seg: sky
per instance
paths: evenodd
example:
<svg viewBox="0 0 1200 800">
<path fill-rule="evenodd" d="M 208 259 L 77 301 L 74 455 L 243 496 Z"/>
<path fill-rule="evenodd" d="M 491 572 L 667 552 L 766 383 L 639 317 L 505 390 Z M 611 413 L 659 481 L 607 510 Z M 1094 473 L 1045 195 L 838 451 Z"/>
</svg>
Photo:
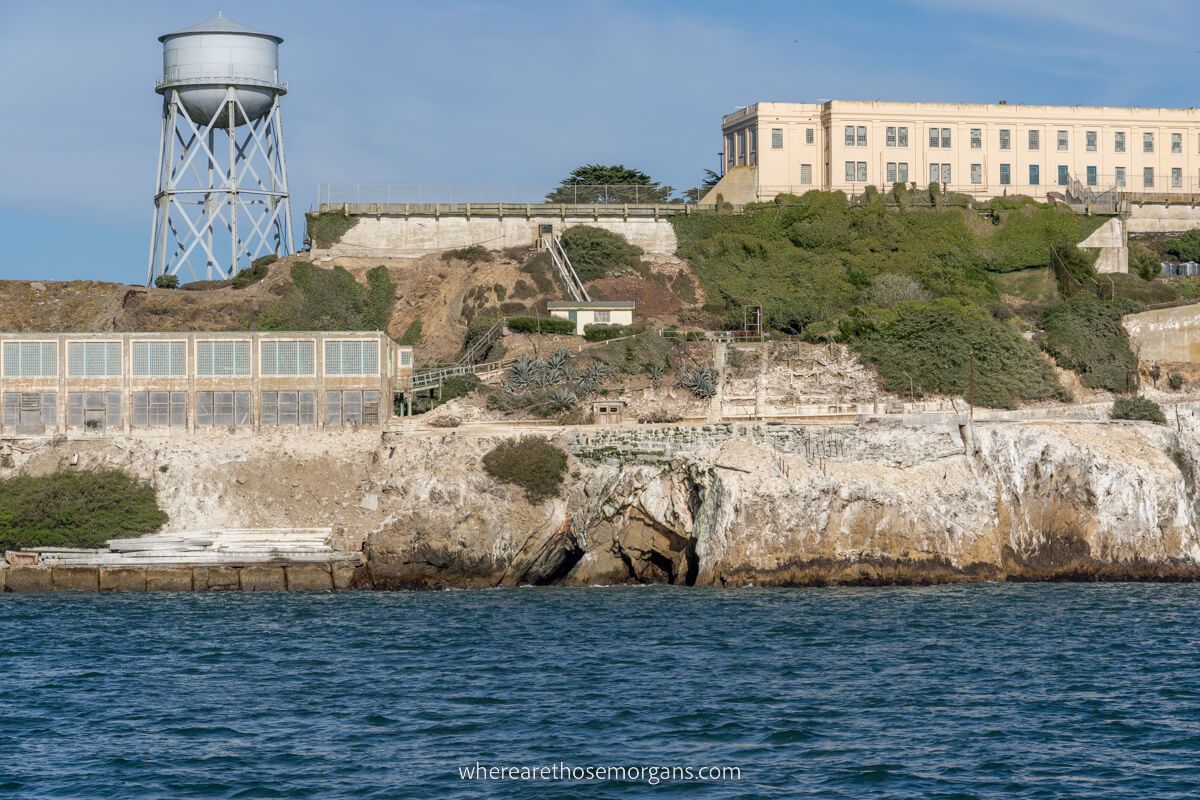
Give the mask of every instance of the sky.
<svg viewBox="0 0 1200 800">
<path fill-rule="evenodd" d="M 718 169 L 721 115 L 757 101 L 811 102 L 828 98 L 1101 105 L 1194 106 L 1200 3 L 1159 0 L 1005 0 L 1001 3 L 949 0 L 837 3 L 796 0 L 648 0 L 341 2 L 246 0 L 107 2 L 0 0 L 0 279 L 85 279 L 145 283 L 161 106 L 152 86 L 162 70 L 159 35 L 222 13 L 233 20 L 282 36 L 280 76 L 290 84 L 282 108 L 296 231 L 323 183 L 427 184 L 489 200 L 526 199 L 527 186 L 555 184 L 581 163 L 622 163 L 678 188 L 695 186 L 706 169 Z"/>
</svg>

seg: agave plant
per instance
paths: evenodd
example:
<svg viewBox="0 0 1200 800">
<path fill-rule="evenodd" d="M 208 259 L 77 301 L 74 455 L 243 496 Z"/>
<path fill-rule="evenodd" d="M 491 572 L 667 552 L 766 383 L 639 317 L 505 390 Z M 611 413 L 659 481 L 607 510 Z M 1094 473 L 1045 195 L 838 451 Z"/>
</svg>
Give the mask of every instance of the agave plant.
<svg viewBox="0 0 1200 800">
<path fill-rule="evenodd" d="M 510 367 L 506 383 L 506 389 L 511 392 L 517 392 L 524 391 L 535 385 L 541 362 L 527 355 L 520 355 Z"/>
<path fill-rule="evenodd" d="M 664 368 L 660 365 L 652 364 L 647 367 L 646 370 L 651 382 L 653 388 L 657 389 L 661 387 L 665 372 Z"/>
<path fill-rule="evenodd" d="M 717 392 L 717 372 L 713 367 L 701 367 L 692 368 L 682 367 L 677 386 L 688 389 L 695 396 L 702 399 L 713 397 Z"/>
<path fill-rule="evenodd" d="M 571 366 L 570 357 L 565 349 L 560 348 L 550 355 L 544 365 L 549 385 L 555 385 L 567 381 L 571 370 Z"/>
<path fill-rule="evenodd" d="M 550 394 L 547 402 L 550 409 L 555 412 L 564 412 L 574 407 L 577 402 L 577 397 L 570 389 L 561 386 L 555 388 Z"/>
</svg>

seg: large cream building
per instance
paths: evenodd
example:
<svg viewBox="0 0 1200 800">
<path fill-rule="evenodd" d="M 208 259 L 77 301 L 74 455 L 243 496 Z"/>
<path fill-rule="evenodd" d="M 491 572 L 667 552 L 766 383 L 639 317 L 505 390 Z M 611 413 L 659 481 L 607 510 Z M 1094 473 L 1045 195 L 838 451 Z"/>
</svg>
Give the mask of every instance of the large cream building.
<svg viewBox="0 0 1200 800">
<path fill-rule="evenodd" d="M 1072 180 L 1097 193 L 1112 189 L 1135 193 L 1200 193 L 1200 110 L 1193 108 L 1133 108 L 1007 104 L 925 103 L 832 100 L 819 103 L 755 103 L 722 118 L 724 179 L 703 201 L 714 202 L 718 190 L 729 203 L 772 199 L 777 195 L 819 189 L 860 193 L 868 185 L 888 189 L 897 181 L 924 187 L 935 181 L 948 190 L 984 198 L 1011 193 L 1042 197 L 1051 192 L 1064 193 Z"/>
</svg>

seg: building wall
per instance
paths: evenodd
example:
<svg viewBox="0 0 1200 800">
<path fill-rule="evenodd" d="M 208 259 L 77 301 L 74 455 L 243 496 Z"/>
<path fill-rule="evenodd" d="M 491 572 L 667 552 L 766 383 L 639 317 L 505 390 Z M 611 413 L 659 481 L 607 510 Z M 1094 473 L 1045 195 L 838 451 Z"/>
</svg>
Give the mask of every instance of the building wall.
<svg viewBox="0 0 1200 800">
<path fill-rule="evenodd" d="M 596 322 L 596 315 L 597 309 L 579 309 L 575 311 L 576 317 L 576 335 L 583 335 L 587 326 L 594 324 L 619 325 L 633 325 L 633 309 L 608 309 L 609 319 L 605 322 Z M 564 309 L 552 309 L 550 313 L 554 317 L 562 319 L 569 319 L 571 311 Z"/>
<path fill-rule="evenodd" d="M 930 165 L 937 164 L 939 181 L 944 178 L 942 164 L 949 167 L 946 189 L 985 198 L 1005 194 L 1023 194 L 1037 197 L 1065 189 L 1058 181 L 1059 168 L 1065 166 L 1070 177 L 1088 184 L 1089 168 L 1094 169 L 1094 191 L 1117 187 L 1118 168 L 1124 170 L 1124 190 L 1136 192 L 1200 193 L 1200 109 L 1183 109 L 921 103 L 834 100 L 819 104 L 789 103 L 758 103 L 725 116 L 722 130 L 726 169 L 740 165 L 754 166 L 758 173 L 758 196 L 763 201 L 785 192 L 798 193 L 814 188 L 858 193 L 867 185 L 890 187 L 887 164 L 907 164 L 908 182 L 923 188 L 930 183 Z M 800 181 L 800 169 L 811 164 L 812 184 Z M 1152 133 L 1153 153 L 1143 151 L 1144 133 Z M 1153 168 L 1153 186 L 1143 183 L 1143 169 Z M 1124 133 L 1124 153 L 1115 151 L 1118 133 Z M 1009 183 L 1001 183 L 1001 165 L 1008 165 Z M 931 146 L 929 128 L 938 129 L 937 147 Z M 1000 131 L 1008 131 L 1009 148 L 1003 150 Z M 907 147 L 899 143 L 900 128 L 907 129 Z M 889 143 L 888 128 L 897 128 L 896 144 Z M 1038 183 L 1031 183 L 1030 165 L 1038 168 Z M 1065 132 L 1066 150 L 1059 149 L 1059 131 Z M 757 148 L 742 150 L 741 141 L 757 142 Z M 854 163 L 853 179 L 847 179 L 846 162 Z M 941 147 L 943 128 L 949 135 L 949 147 Z M 978 182 L 972 182 L 972 165 L 978 165 Z M 1030 131 L 1037 135 L 1037 149 L 1031 148 Z M 1095 149 L 1089 149 L 1089 132 L 1095 135 Z M 977 146 L 973 144 L 971 130 L 979 130 Z M 846 127 L 852 129 L 852 144 L 847 144 Z M 1173 150 L 1173 136 L 1178 136 L 1178 153 Z M 813 144 L 808 143 L 807 130 L 813 130 Z"/>
<path fill-rule="evenodd" d="M 1141 362 L 1178 363 L 1200 364 L 1200 305 L 1193 304 L 1132 314 L 1123 318 L 1123 324 L 1130 337 L 1132 349 Z"/>
<path fill-rule="evenodd" d="M 326 392 L 379 392 L 379 426 L 391 418 L 393 393 L 406 387 L 412 374 L 412 348 L 398 346 L 384 334 L 376 332 L 206 333 L 132 333 L 0 334 L 0 398 L 8 413 L 0 415 L 0 435 L 14 435 L 25 431 L 13 422 L 11 404 L 34 395 L 53 398 L 53 419 L 43 417 L 46 434 L 93 432 L 85 425 L 70 425 L 72 394 L 81 395 L 80 411 L 110 408 L 109 399 L 119 397 L 119 412 L 97 425 L 95 432 L 197 433 L 220 426 L 253 429 L 264 423 L 264 392 L 309 392 L 312 400 L 312 427 L 325 428 L 332 405 Z M 264 375 L 262 343 L 296 341 L 312 342 L 313 366 L 311 375 Z M 326 341 L 361 341 L 379 348 L 378 369 L 362 375 L 331 374 L 325 359 Z M 181 342 L 184 360 L 178 374 L 139 375 L 134 362 L 134 349 L 142 343 L 160 344 Z M 70 354 L 78 343 L 110 343 L 119 348 L 119 369 L 102 369 L 103 375 L 83 376 L 72 373 Z M 230 370 L 245 374 L 203 375 L 198 363 L 199 349 L 207 343 L 245 342 L 247 363 Z M 25 377 L 12 361 L 9 344 L 41 342 L 55 355 L 54 375 Z M 236 405 L 237 424 L 219 425 L 215 413 L 205 426 L 200 418 L 200 393 L 214 393 L 205 400 L 230 397 Z M 135 409 L 147 409 L 152 401 L 148 393 L 167 398 L 169 424 L 162 427 L 135 424 Z M 181 398 L 182 417 L 171 415 L 170 404 Z"/>
<path fill-rule="evenodd" d="M 494 216 L 443 215 L 437 216 L 365 215 L 331 248 L 314 252 L 314 257 L 338 256 L 393 258 L 418 257 L 431 253 L 477 245 L 493 250 L 501 250 L 511 247 L 531 247 L 537 242 L 541 225 L 550 225 L 557 235 L 574 225 L 589 225 L 617 233 L 652 255 L 673 255 L 678 247 L 674 229 L 668 219 L 649 216 L 623 219 L 618 216 L 507 216 L 501 219 Z"/>
</svg>

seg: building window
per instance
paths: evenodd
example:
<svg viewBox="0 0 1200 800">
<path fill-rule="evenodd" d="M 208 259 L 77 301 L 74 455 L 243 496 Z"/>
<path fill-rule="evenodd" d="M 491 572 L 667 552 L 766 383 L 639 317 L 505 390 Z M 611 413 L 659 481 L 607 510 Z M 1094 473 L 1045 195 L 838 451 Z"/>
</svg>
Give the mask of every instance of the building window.
<svg viewBox="0 0 1200 800">
<path fill-rule="evenodd" d="M 264 376 L 307 376 L 315 374 L 315 342 L 311 340 L 294 340 L 290 341 L 260 341 L 260 374 Z"/>
<path fill-rule="evenodd" d="M 808 146 L 814 144 L 814 128 L 806 128 L 805 135 L 805 142 Z"/>
<path fill-rule="evenodd" d="M 1097 166 L 1086 166 L 1086 182 L 1088 186 L 1097 186 L 1098 182 Z"/>
<path fill-rule="evenodd" d="M 1028 149 L 1031 151 L 1036 151 L 1040 149 L 1040 130 L 1029 130 L 1027 135 L 1028 137 Z"/>
<path fill-rule="evenodd" d="M 1057 150 L 1060 152 L 1068 151 L 1069 147 L 1069 132 L 1066 130 L 1057 130 Z"/>
<path fill-rule="evenodd" d="M 187 424 L 187 392 L 150 391 L 132 392 L 132 406 L 131 423 L 134 428 L 184 428 Z"/>
<path fill-rule="evenodd" d="M 315 426 L 317 420 L 315 391 L 263 391 L 261 395 L 261 407 L 260 424 L 264 426 L 277 427 Z"/>
<path fill-rule="evenodd" d="M 885 145 L 888 147 L 895 147 L 897 142 L 896 133 L 896 127 L 890 126 L 885 129 Z"/>
<path fill-rule="evenodd" d="M 941 182 L 948 185 L 952 182 L 951 175 L 951 164 L 941 164 Z"/>
<path fill-rule="evenodd" d="M 938 128 L 928 128 L 929 138 L 929 148 L 939 148 L 940 142 L 940 132 Z"/>
<path fill-rule="evenodd" d="M 1011 185 L 1011 164 L 999 164 L 1000 185 Z"/>
<path fill-rule="evenodd" d="M 203 377 L 218 376 L 247 376 L 251 374 L 250 361 L 250 341 L 197 341 L 196 346 L 196 374 Z"/>
<path fill-rule="evenodd" d="M 857 146 L 862 147 L 867 146 L 867 130 L 865 126 L 859 126 L 857 129 Z"/>
<path fill-rule="evenodd" d="M 971 184 L 976 185 L 982 184 L 982 164 L 974 163 L 970 165 L 970 180 Z"/>
<path fill-rule="evenodd" d="M 325 396 L 326 405 L 325 424 L 330 426 L 345 425 L 378 425 L 380 420 L 380 391 L 326 391 Z"/>
<path fill-rule="evenodd" d="M 1154 188 L 1154 167 L 1144 167 L 1143 172 L 1143 184 L 1144 188 Z"/>
<path fill-rule="evenodd" d="M 1114 152 L 1121 153 L 1126 152 L 1126 136 L 1125 132 L 1114 132 Z"/>
<path fill-rule="evenodd" d="M 68 392 L 67 421 L 68 428 L 88 432 L 99 433 L 109 430 L 119 430 L 123 427 L 122 406 L 122 394 L 118 392 Z"/>
<path fill-rule="evenodd" d="M 133 341 L 132 346 L 132 372 L 134 376 L 173 377 L 186 375 L 186 342 L 182 340 L 171 340 L 169 341 Z"/>
<path fill-rule="evenodd" d="M 1085 131 L 1085 146 L 1087 151 L 1094 152 L 1097 150 L 1097 131 Z"/>
<path fill-rule="evenodd" d="M 606 324 L 611 322 L 611 310 L 595 310 L 593 313 L 593 321 L 596 323 Z"/>
<path fill-rule="evenodd" d="M 1116 167 L 1115 170 L 1115 180 L 1114 180 L 1116 187 L 1122 188 L 1126 186 L 1126 173 L 1124 167 Z"/>
<path fill-rule="evenodd" d="M 783 128 L 771 128 L 771 143 L 772 149 L 783 149 Z"/>
<path fill-rule="evenodd" d="M 885 175 L 886 183 L 889 186 L 897 182 L 897 170 L 895 162 L 887 162 Z"/>
<path fill-rule="evenodd" d="M 757 129 L 753 128 L 749 130 L 750 144 L 750 154 L 748 163 L 754 166 L 757 162 Z"/>
<path fill-rule="evenodd" d="M 1182 188 L 1182 168 L 1175 167 L 1171 169 L 1171 188 Z"/>
<path fill-rule="evenodd" d="M 951 129 L 947 128 L 941 128 L 941 148 L 951 148 Z"/>
<path fill-rule="evenodd" d="M 58 373 L 57 360 L 58 351 L 56 342 L 6 341 L 3 346 L 3 354 L 4 376 L 12 378 L 56 377 Z"/>
<path fill-rule="evenodd" d="M 1182 141 L 1182 134 L 1176 132 L 1171 134 L 1171 152 L 1174 154 L 1181 154 L 1183 150 Z"/>
<path fill-rule="evenodd" d="M 54 430 L 57 426 L 57 412 L 58 396 L 56 392 L 5 392 L 3 396 L 3 423 L 4 427 L 19 434 L 37 435 L 45 432 L 47 428 Z"/>
<path fill-rule="evenodd" d="M 1154 153 L 1154 133 L 1149 131 L 1143 132 L 1143 153 Z"/>
<path fill-rule="evenodd" d="M 931 163 L 929 166 L 929 184 L 940 183 L 940 165 L 936 163 Z"/>
<path fill-rule="evenodd" d="M 898 173 L 897 177 L 899 183 L 908 183 L 909 179 L 908 162 L 899 162 L 897 166 Z"/>
<path fill-rule="evenodd" d="M 733 167 L 736 163 L 735 156 L 736 152 L 735 147 L 735 138 L 733 134 L 731 134 L 726 137 L 726 159 L 727 167 Z"/>
<path fill-rule="evenodd" d="M 1032 164 L 1029 167 L 1029 185 L 1036 186 L 1040 184 L 1040 165 Z"/>
<path fill-rule="evenodd" d="M 379 375 L 379 343 L 375 340 L 326 340 L 324 347 L 324 375 Z"/>
<path fill-rule="evenodd" d="M 105 377 L 120 376 L 122 372 L 122 356 L 121 341 L 103 342 L 67 342 L 68 366 L 68 377 Z"/>
<path fill-rule="evenodd" d="M 855 166 L 855 162 L 851 161 L 845 161 L 845 182 L 854 182 L 856 171 Z"/>
<path fill-rule="evenodd" d="M 1057 169 L 1057 183 L 1061 186 L 1066 186 L 1069 182 L 1069 167 L 1066 165 L 1059 165 Z"/>
<path fill-rule="evenodd" d="M 740 165 L 746 165 L 746 130 L 741 130 L 737 132 L 737 150 L 738 154 L 737 163 Z"/>
<path fill-rule="evenodd" d="M 412 358 L 413 354 L 411 349 L 401 349 L 399 352 L 399 367 L 411 368 L 412 364 Z"/>
<path fill-rule="evenodd" d="M 982 128 L 970 128 L 970 148 L 977 150 L 982 148 Z"/>
<path fill-rule="evenodd" d="M 812 185 L 812 164 L 801 164 L 800 169 L 800 183 L 803 185 Z"/>
<path fill-rule="evenodd" d="M 864 184 L 868 179 L 867 166 L 867 162 L 857 162 L 857 181 Z"/>
<path fill-rule="evenodd" d="M 844 138 L 845 146 L 850 147 L 855 146 L 855 130 L 854 126 L 848 125 L 844 129 Z"/>
<path fill-rule="evenodd" d="M 228 428 L 233 427 L 245 427 L 251 424 L 250 391 L 202 391 L 196 393 L 196 426 Z"/>
<path fill-rule="evenodd" d="M 909 140 L 908 136 L 909 130 L 907 127 L 898 127 L 898 146 L 905 148 L 909 146 Z"/>
<path fill-rule="evenodd" d="M 999 148 L 1002 150 L 1011 150 L 1011 129 L 1001 129 L 999 132 Z"/>
</svg>

